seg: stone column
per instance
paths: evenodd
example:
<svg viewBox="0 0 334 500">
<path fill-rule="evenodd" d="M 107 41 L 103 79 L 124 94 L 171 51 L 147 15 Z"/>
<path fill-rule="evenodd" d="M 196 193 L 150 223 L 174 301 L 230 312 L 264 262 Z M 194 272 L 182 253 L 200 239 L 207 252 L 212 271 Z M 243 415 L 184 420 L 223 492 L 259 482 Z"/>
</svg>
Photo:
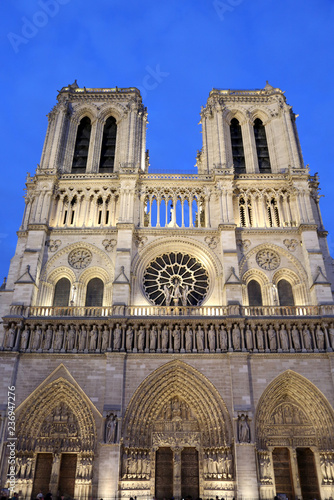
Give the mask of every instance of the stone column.
<svg viewBox="0 0 334 500">
<path fill-rule="evenodd" d="M 175 499 L 180 499 L 181 497 L 181 456 L 182 450 L 183 448 L 178 447 L 174 447 L 172 448 L 173 454 L 173 495 Z"/>
</svg>

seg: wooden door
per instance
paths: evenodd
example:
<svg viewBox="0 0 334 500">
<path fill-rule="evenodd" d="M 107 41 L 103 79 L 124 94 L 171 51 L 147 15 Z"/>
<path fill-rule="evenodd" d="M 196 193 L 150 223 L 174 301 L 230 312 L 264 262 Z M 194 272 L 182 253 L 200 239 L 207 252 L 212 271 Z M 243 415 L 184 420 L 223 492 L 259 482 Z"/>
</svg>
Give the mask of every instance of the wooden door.
<svg viewBox="0 0 334 500">
<path fill-rule="evenodd" d="M 182 498 L 185 498 L 191 496 L 193 500 L 199 498 L 199 471 L 198 452 L 195 448 L 187 447 L 182 450 L 181 457 L 181 490 Z"/>
<path fill-rule="evenodd" d="M 171 449 L 167 447 L 162 447 L 157 450 L 156 455 L 155 483 L 155 496 L 157 500 L 161 500 L 164 498 L 168 499 L 173 497 L 173 453 Z"/>
<path fill-rule="evenodd" d="M 299 473 L 300 483 L 300 488 L 301 486 L 303 500 L 312 500 L 315 498 L 320 498 L 320 494 L 319 489 L 314 456 L 312 450 L 308 448 L 297 448 L 297 460 Z"/>
<path fill-rule="evenodd" d="M 272 455 L 273 457 L 273 461 L 275 481 L 276 491 L 276 495 L 284 494 L 290 499 L 294 498 L 293 484 L 292 479 L 289 448 L 275 448 Z"/>
<path fill-rule="evenodd" d="M 35 470 L 33 488 L 32 494 L 32 498 L 36 498 L 38 493 L 42 492 L 44 496 L 49 492 L 49 486 L 53 461 L 53 457 L 52 453 L 39 453 L 37 456 L 36 466 Z"/>
<path fill-rule="evenodd" d="M 67 453 L 61 455 L 61 463 L 60 468 L 58 489 L 61 495 L 73 498 L 74 496 L 75 481 L 77 460 L 77 454 L 65 454 Z"/>
</svg>

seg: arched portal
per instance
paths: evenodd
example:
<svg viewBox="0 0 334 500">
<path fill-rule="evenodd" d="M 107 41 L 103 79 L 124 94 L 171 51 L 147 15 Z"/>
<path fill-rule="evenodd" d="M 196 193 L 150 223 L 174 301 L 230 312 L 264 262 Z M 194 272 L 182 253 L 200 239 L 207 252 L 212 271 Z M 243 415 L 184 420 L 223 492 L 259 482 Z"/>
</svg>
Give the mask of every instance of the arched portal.
<svg viewBox="0 0 334 500">
<path fill-rule="evenodd" d="M 123 434 L 122 467 L 120 488 L 124 490 L 129 481 L 135 482 L 142 495 L 146 483 L 147 495 L 153 495 L 160 499 L 168 495 L 181 498 L 190 494 L 192 497 L 220 495 L 234 489 L 234 465 L 232 447 L 232 424 L 226 406 L 219 393 L 206 377 L 190 366 L 178 360 L 163 365 L 143 381 L 131 399 L 124 418 Z"/>
<path fill-rule="evenodd" d="M 260 398 L 256 415 L 256 434 L 259 464 L 259 472 L 262 495 L 270 493 L 270 488 L 274 488 L 274 494 L 284 494 L 289 497 L 300 496 L 305 499 L 312 499 L 320 496 L 320 489 L 326 485 L 326 466 L 323 472 L 319 464 L 326 461 L 334 464 L 334 454 L 326 451 L 333 450 L 334 440 L 334 412 L 324 395 L 308 380 L 295 372 L 288 370 L 276 378 L 268 387 Z"/>
<path fill-rule="evenodd" d="M 17 423 L 17 474 L 18 487 L 25 498 L 35 498 L 39 491 L 50 492 L 55 496 L 59 490 L 62 495 L 78 498 L 87 498 L 91 493 L 93 459 L 97 435 L 94 417 L 92 412 L 82 395 L 69 381 L 61 377 L 40 388 L 32 395 L 18 408 Z"/>
</svg>

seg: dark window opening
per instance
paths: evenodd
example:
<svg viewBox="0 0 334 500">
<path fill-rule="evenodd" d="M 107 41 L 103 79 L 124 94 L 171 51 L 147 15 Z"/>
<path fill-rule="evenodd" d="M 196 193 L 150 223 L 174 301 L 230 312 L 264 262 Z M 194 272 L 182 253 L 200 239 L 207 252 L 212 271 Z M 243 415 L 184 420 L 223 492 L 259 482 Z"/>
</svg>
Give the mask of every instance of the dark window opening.
<svg viewBox="0 0 334 500">
<path fill-rule="evenodd" d="M 262 296 L 261 287 L 259 283 L 255 280 L 251 280 L 248 284 L 247 286 L 248 294 L 249 306 L 262 306 Z"/>
<path fill-rule="evenodd" d="M 69 304 L 70 292 L 71 286 L 70 281 L 66 278 L 62 278 L 56 283 L 53 302 L 53 306 L 56 307 L 67 307 Z"/>
<path fill-rule="evenodd" d="M 260 173 L 271 173 L 271 167 L 270 163 L 269 152 L 266 135 L 265 127 L 260 119 L 256 119 L 254 123 L 254 133 L 257 153 L 259 169 Z"/>
<path fill-rule="evenodd" d="M 91 122 L 88 117 L 84 117 L 80 122 L 78 127 L 76 140 L 73 160 L 72 167 L 72 173 L 85 173 L 87 164 L 90 139 L 91 129 Z"/>
<path fill-rule="evenodd" d="M 294 306 L 294 299 L 291 285 L 287 280 L 283 279 L 278 282 L 277 286 L 279 301 L 280 306 Z"/>
<path fill-rule="evenodd" d="M 245 162 L 245 158 L 243 144 L 241 127 L 238 120 L 234 118 L 231 122 L 230 130 L 232 149 L 233 162 L 236 173 L 246 173 Z"/>
<path fill-rule="evenodd" d="M 114 165 L 116 142 L 117 128 L 116 121 L 114 117 L 109 117 L 106 122 L 104 126 L 102 143 L 100 163 L 99 168 L 99 172 L 114 172 Z"/>
<path fill-rule="evenodd" d="M 86 296 L 85 306 L 88 307 L 101 307 L 103 303 L 103 299 L 104 287 L 103 281 L 99 278 L 93 278 L 88 282 Z"/>
</svg>

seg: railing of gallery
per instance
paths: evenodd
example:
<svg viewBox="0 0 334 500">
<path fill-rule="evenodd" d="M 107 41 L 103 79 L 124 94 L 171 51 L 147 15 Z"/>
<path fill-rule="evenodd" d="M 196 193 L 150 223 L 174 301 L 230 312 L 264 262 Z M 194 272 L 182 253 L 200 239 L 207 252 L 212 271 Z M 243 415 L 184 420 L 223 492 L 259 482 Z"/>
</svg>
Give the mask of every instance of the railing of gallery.
<svg viewBox="0 0 334 500">
<path fill-rule="evenodd" d="M 131 316 L 142 316 L 140 317 L 155 316 L 161 317 L 170 316 L 196 316 L 227 317 L 231 316 L 252 317 L 289 317 L 312 316 L 334 316 L 334 305 L 298 306 L 259 306 L 261 307 L 232 305 L 224 306 L 158 306 L 149 305 L 145 306 L 127 306 L 119 305 L 100 307 L 71 306 L 67 307 L 37 306 L 31 306 L 13 305 L 10 309 L 10 316 L 37 317 L 77 317 L 102 318 L 118 316 L 126 317 Z"/>
</svg>

